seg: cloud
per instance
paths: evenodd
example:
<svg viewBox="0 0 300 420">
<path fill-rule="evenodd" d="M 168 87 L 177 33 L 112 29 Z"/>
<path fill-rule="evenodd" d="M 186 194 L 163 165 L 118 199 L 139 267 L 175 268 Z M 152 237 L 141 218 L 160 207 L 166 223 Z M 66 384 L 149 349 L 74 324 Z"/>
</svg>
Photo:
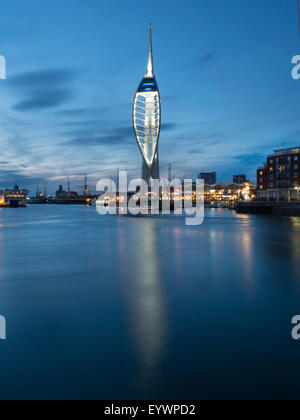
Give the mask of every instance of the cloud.
<svg viewBox="0 0 300 420">
<path fill-rule="evenodd" d="M 21 112 L 26 112 L 35 110 L 42 110 L 56 107 L 68 101 L 73 95 L 73 91 L 67 85 L 75 79 L 76 75 L 73 71 L 61 70 L 50 70 L 46 71 L 42 71 L 26 73 L 12 77 L 8 82 L 8 86 L 14 90 L 18 96 L 23 98 L 13 106 L 13 110 Z"/>
<path fill-rule="evenodd" d="M 99 126 L 103 124 L 103 122 L 99 119 L 97 120 L 92 120 L 78 121 L 74 121 L 64 122 L 60 124 L 61 126 L 68 127 L 78 127 L 83 126 L 81 127 L 88 126 Z"/>
<path fill-rule="evenodd" d="M 13 110 L 23 112 L 35 110 L 41 110 L 56 107 L 62 104 L 68 100 L 72 97 L 72 92 L 66 89 L 59 90 L 46 92 L 34 93 L 31 96 L 31 97 L 14 105 Z"/>
<path fill-rule="evenodd" d="M 41 177 L 27 175 L 23 174 L 20 171 L 11 169 L 12 170 L 1 170 L 0 175 L 0 189 L 4 189 L 7 188 L 12 187 L 17 183 L 21 188 L 26 187 L 24 188 L 38 184 L 40 184 L 40 185 L 44 183 L 44 179 Z"/>
<path fill-rule="evenodd" d="M 224 132 L 218 132 L 213 129 L 205 128 L 202 129 L 196 128 L 197 129 L 185 130 L 174 136 L 172 138 L 173 145 L 176 145 L 176 147 L 181 148 L 186 151 L 189 147 L 193 149 L 195 145 L 198 146 L 204 147 L 208 150 L 213 149 L 214 147 L 227 141 L 229 135 Z M 161 146 L 164 147 L 163 143 Z"/>
<path fill-rule="evenodd" d="M 191 148 L 187 150 L 188 154 L 202 154 L 204 153 L 204 149 L 202 148 Z"/>
<path fill-rule="evenodd" d="M 126 126 L 122 127 L 114 128 L 110 129 L 106 129 L 104 134 L 98 135 L 93 135 L 95 132 L 95 128 L 93 127 L 84 128 L 66 133 L 64 134 L 70 135 L 75 137 L 68 141 L 63 143 L 63 145 L 83 146 L 84 145 L 92 146 L 109 145 L 119 145 L 134 141 L 135 140 L 133 128 L 130 126 Z M 163 123 L 161 129 L 164 131 L 169 131 L 175 129 L 177 125 L 176 123 Z"/>
<path fill-rule="evenodd" d="M 74 108 L 61 110 L 57 112 L 58 115 L 66 117 L 80 117 L 88 115 L 99 115 L 102 113 L 106 112 L 110 109 L 109 108 L 105 106 L 98 107 Z"/>
<path fill-rule="evenodd" d="M 74 139 L 67 143 L 76 146 L 82 146 L 84 145 L 93 146 L 118 144 L 122 143 L 123 139 L 119 136 L 115 135 L 109 135 L 105 136 L 96 137 L 88 138 L 78 138 Z"/>
<path fill-rule="evenodd" d="M 245 164 L 249 164 L 249 165 L 258 163 L 260 161 L 265 159 L 265 154 L 259 153 L 250 153 L 248 154 L 244 154 L 236 156 L 235 159 L 236 159 Z"/>
<path fill-rule="evenodd" d="M 215 54 L 211 52 L 210 52 L 203 54 L 198 60 L 197 64 L 201 66 L 203 66 L 211 62 L 215 59 Z"/>
<path fill-rule="evenodd" d="M 67 145 L 80 146 L 87 145 L 91 146 L 108 145 L 116 145 L 124 143 L 128 140 L 132 141 L 134 135 L 132 127 L 128 127 L 119 127 L 106 132 L 106 133 L 99 136 L 91 136 L 90 130 L 86 131 L 87 136 L 83 136 L 74 138 L 62 144 L 64 145 L 69 144 Z M 85 131 L 81 130 L 77 132 L 77 134 L 83 135 Z M 73 134 L 76 134 L 74 131 Z"/>
<path fill-rule="evenodd" d="M 176 127 L 177 129 L 177 124 L 175 123 L 163 123 L 161 126 L 161 130 L 164 131 L 170 131 L 175 129 Z"/>
<path fill-rule="evenodd" d="M 56 86 L 67 82 L 73 79 L 75 75 L 73 71 L 61 70 L 50 70 L 46 71 L 42 71 L 30 72 L 15 76 L 11 78 L 9 84 L 18 88 L 30 88 L 34 87 L 34 88 L 38 87 L 43 88 Z"/>
</svg>

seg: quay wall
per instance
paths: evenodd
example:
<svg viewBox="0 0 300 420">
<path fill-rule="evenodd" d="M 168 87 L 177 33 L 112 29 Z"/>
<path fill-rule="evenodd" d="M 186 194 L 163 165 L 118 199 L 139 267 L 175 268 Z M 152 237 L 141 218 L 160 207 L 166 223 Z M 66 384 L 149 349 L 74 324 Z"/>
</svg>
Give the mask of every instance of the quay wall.
<svg viewBox="0 0 300 420">
<path fill-rule="evenodd" d="M 300 216 L 300 202 L 291 203 L 289 202 L 251 202 L 247 203 L 239 203 L 235 206 L 235 210 L 239 213 L 254 214 L 266 215 L 287 216 Z"/>
</svg>

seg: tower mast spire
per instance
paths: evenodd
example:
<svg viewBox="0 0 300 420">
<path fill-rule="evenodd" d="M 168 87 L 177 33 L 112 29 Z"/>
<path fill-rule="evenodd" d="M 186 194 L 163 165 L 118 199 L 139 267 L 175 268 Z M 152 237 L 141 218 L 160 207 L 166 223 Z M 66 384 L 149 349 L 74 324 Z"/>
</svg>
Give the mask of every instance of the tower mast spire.
<svg viewBox="0 0 300 420">
<path fill-rule="evenodd" d="M 145 77 L 149 78 L 153 78 L 154 76 L 153 56 L 152 41 L 152 26 L 150 23 L 149 33 L 150 31 L 149 42 L 149 51 L 148 58 L 147 73 Z"/>
<path fill-rule="evenodd" d="M 87 174 L 85 174 L 84 187 L 84 193 L 85 199 L 88 195 L 88 191 L 87 178 Z"/>
</svg>

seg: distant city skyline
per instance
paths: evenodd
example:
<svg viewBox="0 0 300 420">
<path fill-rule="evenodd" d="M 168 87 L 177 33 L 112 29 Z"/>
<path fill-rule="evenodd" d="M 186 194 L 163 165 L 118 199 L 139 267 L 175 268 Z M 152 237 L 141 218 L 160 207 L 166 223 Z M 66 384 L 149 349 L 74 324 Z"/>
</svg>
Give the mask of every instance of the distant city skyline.
<svg viewBox="0 0 300 420">
<path fill-rule="evenodd" d="M 251 182 L 255 182 L 257 168 L 273 150 L 300 145 L 300 123 L 298 113 L 298 99 L 300 92 L 300 82 L 291 79 L 292 57 L 300 52 L 300 42 L 297 0 L 256 0 L 245 2 L 235 0 L 208 2 L 204 0 L 192 0 L 188 2 L 152 1 L 152 8 L 147 1 L 100 3 L 95 0 L 57 2 L 46 2 L 42 8 L 36 0 L 18 3 L 6 2 L 1 6 L 1 24 L 0 55 L 5 56 L 7 64 L 7 80 L 0 80 L 0 139 L 1 145 L 0 168 L 0 189 L 10 187 L 15 183 L 34 192 L 37 184 L 47 183 L 47 189 L 52 193 L 69 178 L 74 190 L 81 190 L 85 173 L 89 173 L 89 184 L 93 185 L 104 176 L 115 175 L 118 168 L 128 168 L 130 176 L 140 175 L 140 157 L 132 127 L 132 102 L 138 78 L 145 72 L 145 47 L 148 37 L 147 29 L 151 21 L 154 29 L 155 58 L 162 103 L 163 119 L 160 148 L 161 173 L 167 177 L 168 163 L 172 163 L 175 175 L 197 178 L 198 173 L 217 171 L 219 182 L 229 182 L 235 174 L 246 173 Z"/>
</svg>

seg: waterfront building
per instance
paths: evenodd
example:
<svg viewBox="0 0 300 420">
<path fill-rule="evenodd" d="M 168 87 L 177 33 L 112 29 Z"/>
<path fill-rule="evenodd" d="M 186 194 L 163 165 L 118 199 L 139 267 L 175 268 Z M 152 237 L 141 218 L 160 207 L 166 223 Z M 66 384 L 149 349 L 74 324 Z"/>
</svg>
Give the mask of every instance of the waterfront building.
<svg viewBox="0 0 300 420">
<path fill-rule="evenodd" d="M 86 176 L 85 181 L 83 193 L 84 194 L 80 195 L 76 192 L 72 191 L 70 186 L 70 182 L 68 180 L 68 186 L 67 191 L 64 190 L 62 185 L 60 185 L 58 191 L 56 191 L 56 194 L 54 198 L 50 200 L 47 200 L 47 203 L 52 204 L 76 204 L 91 205 L 93 200 L 97 197 L 90 194 L 89 194 L 87 182 L 87 178 Z"/>
<path fill-rule="evenodd" d="M 5 198 L 4 191 L 2 190 L 0 190 L 0 207 L 6 206 L 5 205 Z"/>
<path fill-rule="evenodd" d="M 168 179 L 170 183 L 174 178 L 172 165 L 170 162 L 168 165 Z"/>
<path fill-rule="evenodd" d="M 285 189 L 298 187 L 300 184 L 300 147 L 285 149 L 275 151 L 274 154 L 268 156 L 267 161 L 264 166 L 258 169 L 257 174 L 257 185 L 259 190 L 276 189 Z"/>
<path fill-rule="evenodd" d="M 217 173 L 215 172 L 209 172 L 204 173 L 200 173 L 198 176 L 198 179 L 203 179 L 205 185 L 215 185 L 217 182 Z"/>
<path fill-rule="evenodd" d="M 206 204 L 224 205 L 228 205 L 233 204 L 241 200 L 246 200 L 246 201 L 254 199 L 256 191 L 255 185 L 253 185 L 247 182 L 241 185 L 232 183 L 228 184 L 205 185 L 204 191 L 205 201 Z"/>
<path fill-rule="evenodd" d="M 274 151 L 274 154 L 268 156 L 265 165 L 257 169 L 257 182 L 258 198 L 274 201 L 284 201 L 299 200 L 300 180 L 300 147 L 293 148 L 283 149 Z"/>
<path fill-rule="evenodd" d="M 223 205 L 227 205 L 234 204 L 240 200 L 245 201 L 251 200 L 255 198 L 256 190 L 255 186 L 247 182 L 247 183 L 240 185 L 235 183 L 225 184 L 205 185 L 205 203 L 207 204 Z"/>
<path fill-rule="evenodd" d="M 264 166 L 257 169 L 257 187 L 258 191 L 266 190 L 268 189 L 267 180 L 268 182 L 267 173 L 267 166 L 265 163 Z"/>
<path fill-rule="evenodd" d="M 233 178 L 233 183 L 236 184 L 240 185 L 244 184 L 248 182 L 247 180 L 247 176 L 244 174 L 237 174 L 239 175 L 234 175 Z"/>
<path fill-rule="evenodd" d="M 135 134 L 140 151 L 142 155 L 142 178 L 149 184 L 151 179 L 160 179 L 159 160 L 159 151 L 158 149 L 161 125 L 161 103 L 158 85 L 155 77 L 153 61 L 152 38 L 152 28 L 150 25 L 150 34 L 147 71 L 137 90 L 134 100 L 133 109 L 133 123 Z"/>
<path fill-rule="evenodd" d="M 55 199 L 58 200 L 77 200 L 78 198 L 78 194 L 75 192 L 71 191 L 70 187 L 70 183 L 68 181 L 68 190 L 66 191 L 64 190 L 62 185 L 60 185 L 58 191 L 56 191 L 56 194 Z"/>
</svg>

